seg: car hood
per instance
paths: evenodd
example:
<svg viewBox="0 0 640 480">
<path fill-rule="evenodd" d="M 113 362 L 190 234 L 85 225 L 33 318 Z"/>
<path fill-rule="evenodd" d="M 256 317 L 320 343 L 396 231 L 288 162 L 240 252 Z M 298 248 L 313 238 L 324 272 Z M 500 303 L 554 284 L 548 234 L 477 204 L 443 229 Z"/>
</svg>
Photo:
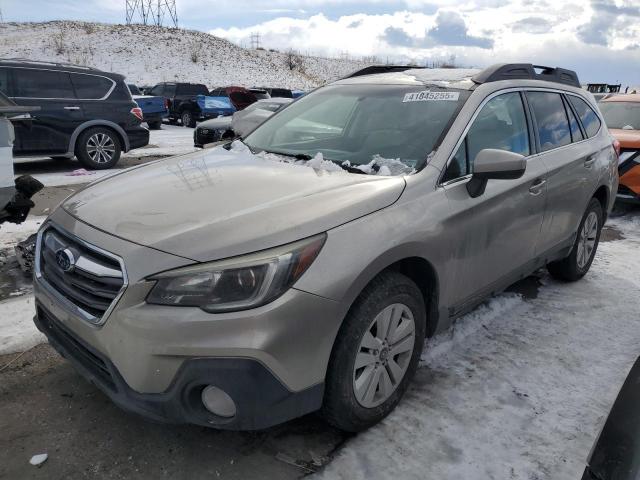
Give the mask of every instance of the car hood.
<svg viewBox="0 0 640 480">
<path fill-rule="evenodd" d="M 62 208 L 78 219 L 108 233 L 139 244 L 198 261 L 210 261 L 278 246 L 325 231 L 388 206 L 397 200 L 406 185 L 402 177 L 364 175 L 318 169 L 308 166 L 277 161 L 253 154 L 245 148 L 228 150 L 218 147 L 213 149 L 159 161 L 99 180 L 72 196 L 63 203 Z"/>
<path fill-rule="evenodd" d="M 221 129 L 228 129 L 231 125 L 232 120 L 232 116 L 222 116 L 224 117 L 219 117 L 212 119 L 199 123 L 197 127 L 198 129 L 207 128 L 214 130 Z"/>
<path fill-rule="evenodd" d="M 609 129 L 610 134 L 614 136 L 620 143 L 622 148 L 640 148 L 640 130 Z"/>
</svg>

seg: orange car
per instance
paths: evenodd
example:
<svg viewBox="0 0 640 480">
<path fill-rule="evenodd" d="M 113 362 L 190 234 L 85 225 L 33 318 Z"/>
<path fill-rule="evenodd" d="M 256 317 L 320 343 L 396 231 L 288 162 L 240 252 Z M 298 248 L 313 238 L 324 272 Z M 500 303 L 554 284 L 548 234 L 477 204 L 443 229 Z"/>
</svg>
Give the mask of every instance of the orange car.
<svg viewBox="0 0 640 480">
<path fill-rule="evenodd" d="M 598 104 L 611 134 L 620 142 L 619 171 L 620 181 L 617 198 L 624 201 L 633 201 L 640 202 L 640 94 L 631 94 L 627 95 L 618 95 L 604 99 Z"/>
</svg>

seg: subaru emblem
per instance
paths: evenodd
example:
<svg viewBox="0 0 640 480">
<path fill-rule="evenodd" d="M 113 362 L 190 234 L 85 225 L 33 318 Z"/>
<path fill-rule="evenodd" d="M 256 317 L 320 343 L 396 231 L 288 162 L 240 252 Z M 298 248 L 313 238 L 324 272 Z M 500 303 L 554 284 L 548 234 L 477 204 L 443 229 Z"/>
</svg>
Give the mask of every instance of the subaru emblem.
<svg viewBox="0 0 640 480">
<path fill-rule="evenodd" d="M 75 264 L 75 259 L 72 252 L 68 248 L 63 250 L 58 250 L 55 255 L 57 265 L 63 270 L 63 272 L 67 273 L 71 272 L 74 268 Z"/>
</svg>

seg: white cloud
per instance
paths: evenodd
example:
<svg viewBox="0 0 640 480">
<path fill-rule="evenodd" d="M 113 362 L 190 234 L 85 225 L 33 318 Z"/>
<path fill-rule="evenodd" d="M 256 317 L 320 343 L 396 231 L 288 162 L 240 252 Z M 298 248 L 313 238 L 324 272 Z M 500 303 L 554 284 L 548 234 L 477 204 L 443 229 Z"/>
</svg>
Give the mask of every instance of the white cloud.
<svg viewBox="0 0 640 480">
<path fill-rule="evenodd" d="M 347 15 L 334 19 L 321 14 L 298 18 L 284 16 L 244 28 L 213 29 L 211 33 L 248 46 L 251 33 L 259 32 L 264 47 L 282 49 L 292 48 L 307 53 L 336 56 L 346 53 L 352 56 L 377 56 L 380 60 L 421 62 L 442 59 L 454 55 L 462 66 L 485 66 L 492 63 L 514 61 L 563 66 L 576 69 L 584 81 L 618 81 L 635 84 L 640 83 L 630 65 L 640 63 L 640 48 L 634 48 L 640 37 L 640 17 L 630 2 L 613 4 L 612 0 L 577 1 L 573 3 L 551 2 L 545 0 L 493 1 L 470 0 L 463 3 L 445 0 L 407 0 L 393 3 L 404 4 L 405 9 L 388 14 L 363 14 Z M 600 28 L 596 17 L 604 12 L 619 28 L 607 28 L 603 38 L 596 35 L 599 42 L 588 44 L 580 32 Z M 294 4 L 324 3 L 328 1 L 308 0 Z M 282 2 L 277 0 L 270 4 L 275 7 Z M 430 11 L 428 5 L 437 5 Z"/>
</svg>

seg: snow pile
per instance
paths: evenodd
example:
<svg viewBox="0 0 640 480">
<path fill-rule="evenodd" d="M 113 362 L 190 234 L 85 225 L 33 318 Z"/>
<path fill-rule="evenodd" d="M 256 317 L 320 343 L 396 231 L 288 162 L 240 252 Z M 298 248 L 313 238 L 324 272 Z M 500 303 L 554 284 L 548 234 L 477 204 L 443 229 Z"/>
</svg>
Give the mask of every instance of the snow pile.
<svg viewBox="0 0 640 480">
<path fill-rule="evenodd" d="M 379 425 L 352 439 L 319 477 L 323 479 L 368 480 L 395 478 L 410 479 L 571 479 L 580 478 L 588 454 L 601 425 L 639 352 L 640 324 L 637 313 L 640 278 L 628 274 L 640 269 L 640 217 L 611 220 L 624 234 L 624 240 L 601 243 L 591 271 L 583 280 L 571 284 L 559 283 L 546 276 L 536 298 L 527 301 L 514 294 L 500 295 L 458 321 L 453 329 L 428 342 L 414 383 L 397 409 Z"/>
<path fill-rule="evenodd" d="M 37 330 L 33 321 L 33 317 L 35 313 L 34 297 L 31 295 L 0 302 L 0 355 L 24 351 L 46 341 L 45 336 Z"/>
<path fill-rule="evenodd" d="M 20 242 L 36 232 L 45 219 L 44 217 L 28 217 L 27 220 L 20 224 L 17 224 L 6 222 L 0 225 L 0 249 L 5 250 L 11 250 Z"/>
<path fill-rule="evenodd" d="M 43 23 L 0 23 L 0 57 L 20 57 L 38 60 L 76 63 L 123 74 L 129 82 L 142 86 L 155 84 L 162 81 L 182 81 L 203 83 L 212 88 L 227 85 L 284 87 L 307 90 L 366 66 L 365 62 L 343 59 L 330 59 L 318 57 L 304 57 L 304 72 L 288 69 L 286 53 L 244 49 L 228 41 L 203 32 L 152 26 L 132 25 L 118 25 L 65 21 L 56 21 Z"/>
<path fill-rule="evenodd" d="M 344 166 L 355 168 L 367 174 L 372 174 L 384 176 L 408 175 L 414 173 L 415 169 L 402 162 L 399 158 L 395 159 L 389 159 L 382 157 L 379 155 L 374 155 L 371 162 L 367 164 L 356 165 L 352 165 L 350 161 L 343 162 Z"/>
</svg>

